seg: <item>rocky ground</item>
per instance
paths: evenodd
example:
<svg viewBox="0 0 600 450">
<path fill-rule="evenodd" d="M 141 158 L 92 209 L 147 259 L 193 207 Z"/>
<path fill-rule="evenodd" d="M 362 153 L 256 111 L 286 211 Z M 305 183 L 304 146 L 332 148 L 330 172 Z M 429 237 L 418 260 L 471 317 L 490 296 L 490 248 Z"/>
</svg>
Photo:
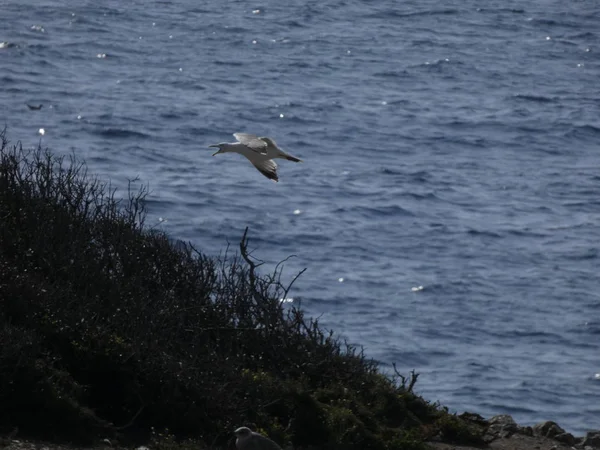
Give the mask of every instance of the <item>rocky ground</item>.
<svg viewBox="0 0 600 450">
<path fill-rule="evenodd" d="M 483 444 L 469 445 L 437 441 L 427 442 L 435 450 L 480 450 L 484 449 L 495 450 L 600 450 L 600 431 L 590 431 L 583 437 L 576 437 L 567 432 L 554 422 L 549 421 L 540 423 L 532 427 L 518 425 L 510 415 L 499 415 L 487 420 L 477 414 L 465 413 L 459 416 L 474 428 L 480 431 L 483 438 Z M 106 439 L 94 446 L 81 447 L 48 443 L 20 438 L 16 430 L 10 435 L 0 439 L 0 449 L 15 450 L 130 450 L 116 445 Z M 188 446 L 166 445 L 136 447 L 135 450 L 202 450 L 198 448 L 194 449 Z M 293 450 L 290 446 L 285 450 Z"/>
<path fill-rule="evenodd" d="M 476 446 L 463 445 L 440 442 L 433 442 L 429 443 L 437 450 L 477 450 L 484 449 L 507 450 L 600 450 L 600 431 L 588 432 L 585 437 L 576 437 L 567 432 L 554 422 L 550 421 L 540 423 L 532 427 L 518 425 L 510 415 L 499 415 L 487 420 L 477 414 L 465 413 L 459 416 L 469 422 L 475 427 L 479 428 L 482 432 L 484 444 Z"/>
</svg>

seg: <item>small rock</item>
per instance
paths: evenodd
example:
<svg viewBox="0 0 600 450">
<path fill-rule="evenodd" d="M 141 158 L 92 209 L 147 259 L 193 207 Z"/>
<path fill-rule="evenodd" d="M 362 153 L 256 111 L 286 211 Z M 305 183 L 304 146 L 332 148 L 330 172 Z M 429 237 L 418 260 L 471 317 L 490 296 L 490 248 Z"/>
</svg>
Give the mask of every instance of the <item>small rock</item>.
<svg viewBox="0 0 600 450">
<path fill-rule="evenodd" d="M 583 446 L 586 447 L 590 446 L 591 447 L 596 447 L 600 448 L 600 431 L 592 431 L 587 433 L 582 443 Z"/>
<path fill-rule="evenodd" d="M 554 436 L 554 439 L 560 442 L 566 443 L 568 445 L 572 446 L 576 444 L 576 439 L 571 433 L 565 432 L 566 433 L 561 433 Z"/>
<path fill-rule="evenodd" d="M 558 435 L 565 434 L 565 430 L 560 427 L 559 425 L 552 421 L 547 421 L 534 425 L 533 430 L 534 435 L 539 436 L 543 436 L 553 438 Z"/>
<path fill-rule="evenodd" d="M 466 421 L 472 422 L 478 425 L 485 426 L 489 424 L 487 420 L 486 420 L 480 415 L 475 413 L 465 412 L 461 414 L 458 417 Z"/>
<path fill-rule="evenodd" d="M 518 429 L 518 433 L 528 436 L 533 436 L 533 430 L 531 426 L 520 426 Z"/>
<path fill-rule="evenodd" d="M 488 421 L 489 425 L 483 438 L 485 442 L 489 443 L 495 439 L 502 438 L 506 438 L 510 437 L 514 433 L 519 431 L 519 427 L 514 420 L 510 415 L 498 415 L 493 417 Z"/>
<path fill-rule="evenodd" d="M 514 433 L 514 431 L 505 429 L 504 429 L 502 430 L 501 430 L 498 436 L 501 438 L 507 438 L 511 437 Z"/>
<path fill-rule="evenodd" d="M 498 430 L 491 429 L 487 429 L 484 434 L 483 433 L 482 440 L 487 444 L 489 444 L 500 437 L 499 434 Z"/>
<path fill-rule="evenodd" d="M 504 414 L 502 415 L 498 415 L 494 416 L 490 419 L 489 420 L 489 424 L 513 425 L 517 425 L 513 418 L 509 415 Z"/>
</svg>

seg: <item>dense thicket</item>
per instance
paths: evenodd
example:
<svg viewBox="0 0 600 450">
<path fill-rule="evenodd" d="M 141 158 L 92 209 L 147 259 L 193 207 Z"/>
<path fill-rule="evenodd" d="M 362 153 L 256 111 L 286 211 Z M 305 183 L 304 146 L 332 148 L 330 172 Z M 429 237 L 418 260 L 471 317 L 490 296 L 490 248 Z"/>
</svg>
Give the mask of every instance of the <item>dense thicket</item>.
<svg viewBox="0 0 600 450">
<path fill-rule="evenodd" d="M 287 293 L 280 281 L 281 271 L 261 276 L 246 252 L 247 239 L 242 239 L 241 254 L 217 259 L 208 258 L 189 245 L 176 245 L 162 232 L 144 227 L 144 190 L 129 193 L 125 200 L 118 200 L 110 186 L 87 175 L 85 166 L 74 159 L 58 158 L 41 149 L 24 151 L 20 144 L 10 146 L 2 132 L 0 158 L 0 429 L 0 433 L 18 425 L 21 433 L 73 440 L 118 435 L 144 439 L 151 428 L 166 429 L 177 438 L 193 438 L 201 445 L 223 445 L 229 442 L 233 428 L 246 424 L 267 432 L 275 441 L 329 448 L 363 448 L 384 449 L 417 447 L 425 436 L 456 432 L 447 415 L 412 393 L 406 384 L 392 382 L 378 373 L 375 363 L 304 316 L 300 308 L 283 309 L 279 299 Z"/>
</svg>

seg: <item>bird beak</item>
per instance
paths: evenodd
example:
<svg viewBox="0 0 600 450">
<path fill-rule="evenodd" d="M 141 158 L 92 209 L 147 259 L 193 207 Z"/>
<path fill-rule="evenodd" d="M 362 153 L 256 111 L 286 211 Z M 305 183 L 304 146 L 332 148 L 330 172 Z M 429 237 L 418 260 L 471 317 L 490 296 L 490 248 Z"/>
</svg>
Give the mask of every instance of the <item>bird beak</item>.
<svg viewBox="0 0 600 450">
<path fill-rule="evenodd" d="M 212 144 L 214 145 L 210 145 L 208 146 L 214 148 L 218 148 L 220 149 L 211 156 L 216 156 L 214 155 L 221 153 L 221 149 L 219 145 L 217 144 Z"/>
</svg>

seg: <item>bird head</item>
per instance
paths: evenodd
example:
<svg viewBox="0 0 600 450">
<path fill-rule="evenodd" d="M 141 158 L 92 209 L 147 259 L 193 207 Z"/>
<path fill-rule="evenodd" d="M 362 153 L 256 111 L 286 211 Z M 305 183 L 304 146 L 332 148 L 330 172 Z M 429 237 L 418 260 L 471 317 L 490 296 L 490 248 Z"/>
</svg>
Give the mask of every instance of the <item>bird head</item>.
<svg viewBox="0 0 600 450">
<path fill-rule="evenodd" d="M 242 438 L 249 437 L 252 433 L 252 432 L 249 428 L 245 427 L 240 427 L 234 431 L 234 433 L 238 438 Z"/>
<path fill-rule="evenodd" d="M 227 144 L 225 143 L 221 143 L 217 144 L 213 144 L 208 147 L 216 148 L 220 149 L 211 156 L 214 156 L 220 153 L 224 153 L 225 152 L 225 148 L 223 147 Z"/>
</svg>

